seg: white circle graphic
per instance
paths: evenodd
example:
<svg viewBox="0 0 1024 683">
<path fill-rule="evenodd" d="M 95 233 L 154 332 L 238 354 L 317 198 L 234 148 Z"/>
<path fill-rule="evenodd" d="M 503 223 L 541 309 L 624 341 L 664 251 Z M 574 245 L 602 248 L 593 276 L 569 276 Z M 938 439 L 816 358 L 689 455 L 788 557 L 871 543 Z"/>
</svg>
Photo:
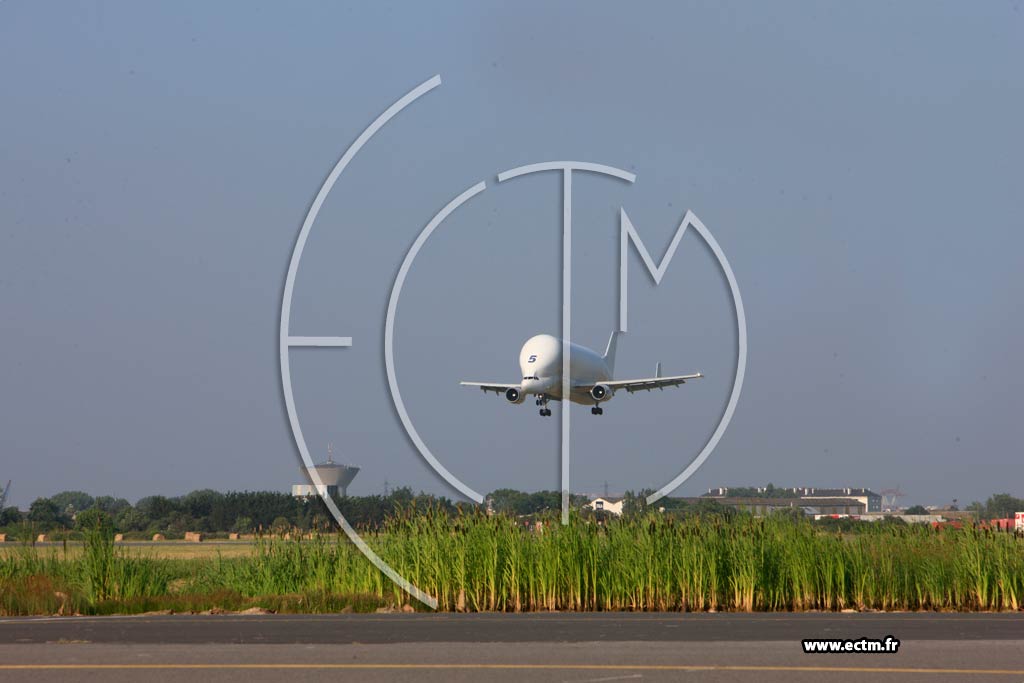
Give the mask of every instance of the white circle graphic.
<svg viewBox="0 0 1024 683">
<path fill-rule="evenodd" d="M 346 520 L 331 497 L 327 494 L 311 457 L 298 420 L 291 381 L 289 352 L 292 346 L 351 346 L 351 339 L 342 337 L 292 337 L 289 330 L 291 309 L 295 279 L 302 254 L 312 226 L 327 196 L 340 175 L 367 141 L 396 115 L 420 97 L 442 84 L 440 76 L 435 75 L 399 99 L 368 126 L 345 152 L 318 192 L 305 218 L 289 263 L 282 300 L 279 341 L 280 365 L 283 391 L 292 434 L 308 473 L 320 496 L 347 536 L 370 561 L 394 582 L 418 600 L 436 610 L 437 600 L 419 589 L 399 574 L 372 550 Z"/>
<path fill-rule="evenodd" d="M 409 92 L 389 107 L 363 131 L 341 157 L 319 190 L 303 222 L 291 257 L 283 291 L 279 334 L 279 347 L 282 388 L 292 434 L 308 474 L 325 504 L 348 537 L 377 568 L 414 598 L 436 610 L 437 600 L 419 589 L 401 576 L 371 549 L 347 521 L 323 485 L 309 452 L 297 415 L 291 378 L 289 353 L 292 347 L 349 347 L 352 343 L 351 337 L 299 336 L 290 334 L 290 317 L 296 275 L 309 234 L 323 203 L 341 174 L 359 151 L 384 125 L 416 100 L 441 84 L 441 76 L 435 75 Z M 385 362 L 389 387 L 396 410 L 408 435 L 421 455 L 444 480 L 474 502 L 483 503 L 483 497 L 448 471 L 433 454 L 418 433 L 402 401 L 394 366 L 394 323 L 402 286 L 418 252 L 440 224 L 461 205 L 486 189 L 486 182 L 478 182 L 453 199 L 427 223 L 406 255 L 393 284 L 385 324 Z M 714 254 L 728 282 L 736 314 L 738 345 L 736 373 L 728 403 L 714 432 L 700 452 L 675 478 L 647 498 L 649 505 L 681 486 L 707 459 L 719 442 L 733 416 L 744 380 L 747 351 L 747 335 L 744 308 L 734 273 L 720 246 L 711 233 L 695 215 L 688 211 L 686 220 L 698 233 Z M 562 169 L 565 174 L 565 187 L 571 189 L 571 170 L 599 172 L 633 182 L 636 175 L 603 165 L 579 162 L 549 162 L 520 167 L 498 175 L 499 182 L 531 172 Z M 563 523 L 567 522 L 568 411 L 563 409 L 562 423 Z M 571 205 L 565 204 L 563 215 L 564 246 L 571 244 Z M 563 293 L 563 323 L 567 346 L 569 293 L 567 289 Z M 570 256 L 564 256 L 563 271 L 571 271 Z"/>
</svg>

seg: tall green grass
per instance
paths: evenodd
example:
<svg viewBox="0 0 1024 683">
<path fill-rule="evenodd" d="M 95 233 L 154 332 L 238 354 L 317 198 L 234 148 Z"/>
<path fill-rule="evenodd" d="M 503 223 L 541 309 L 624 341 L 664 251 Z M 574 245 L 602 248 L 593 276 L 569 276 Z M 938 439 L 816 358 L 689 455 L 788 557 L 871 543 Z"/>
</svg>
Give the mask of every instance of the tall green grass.
<svg viewBox="0 0 1024 683">
<path fill-rule="evenodd" d="M 69 554 L 66 540 L 61 549 L 40 550 L 26 541 L 0 560 L 0 614 L 11 615 L 50 613 L 80 613 L 108 601 L 120 602 L 167 593 L 172 574 L 167 563 L 129 555 L 125 550 L 114 547 L 112 527 L 103 525 L 85 530 L 83 552 L 74 556 Z"/>
<path fill-rule="evenodd" d="M 883 524 L 860 533 L 844 535 L 820 531 L 808 523 L 788 519 L 739 517 L 733 520 L 691 518 L 681 521 L 655 516 L 600 526 L 575 520 L 565 527 L 550 519 L 540 531 L 526 531 L 507 518 L 471 515 L 453 519 L 430 511 L 396 516 L 382 532 L 367 539 L 379 554 L 412 583 L 438 598 L 439 609 L 480 611 L 567 610 L 831 610 L 854 609 L 913 610 L 1019 610 L 1024 583 L 1024 541 L 1009 534 L 978 529 L 944 530 Z M 247 594 L 315 592 L 373 594 L 398 604 L 408 599 L 399 588 L 385 580 L 347 541 L 320 537 L 299 543 L 273 539 L 262 539 L 253 560 L 225 560 L 209 578 L 212 587 L 229 587 Z"/>
<path fill-rule="evenodd" d="M 1007 533 L 971 528 L 961 530 L 881 524 L 851 535 L 825 532 L 804 521 L 772 517 L 695 517 L 682 520 L 655 515 L 600 525 L 575 518 L 565 527 L 552 517 L 537 529 L 526 530 L 509 518 L 475 513 L 453 517 L 436 510 L 409 510 L 392 517 L 381 531 L 366 539 L 389 564 L 418 587 L 437 598 L 440 610 L 479 611 L 576 610 L 725 610 L 750 611 L 870 609 L 891 610 L 1018 610 L 1024 596 L 1024 540 Z M 171 561 L 134 557 L 118 550 L 104 538 L 87 539 L 87 552 L 73 558 L 56 551 L 45 554 L 27 547 L 0 560 L 0 611 L 5 614 L 56 611 L 46 591 L 64 593 L 76 611 L 136 610 L 161 604 L 235 608 L 256 604 L 292 611 L 332 611 L 408 603 L 409 597 L 379 572 L 342 536 L 315 535 L 304 541 L 262 536 L 250 557 Z M 12 592 L 24 591 L 37 598 L 11 599 Z"/>
</svg>

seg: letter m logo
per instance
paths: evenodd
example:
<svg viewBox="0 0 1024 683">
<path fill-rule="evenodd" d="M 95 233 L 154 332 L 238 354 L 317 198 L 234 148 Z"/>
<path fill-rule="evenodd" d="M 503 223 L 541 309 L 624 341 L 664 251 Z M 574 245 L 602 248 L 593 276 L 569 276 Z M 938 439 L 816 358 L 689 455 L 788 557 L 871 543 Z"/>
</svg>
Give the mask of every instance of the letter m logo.
<svg viewBox="0 0 1024 683">
<path fill-rule="evenodd" d="M 703 236 L 707 231 L 700 221 L 689 209 L 678 227 L 666 252 L 660 262 L 656 265 L 624 208 L 620 208 L 620 266 L 619 329 L 623 332 L 627 332 L 628 322 L 628 263 L 629 247 L 630 241 L 638 252 L 655 284 L 659 285 L 687 228 L 692 224 Z"/>
</svg>

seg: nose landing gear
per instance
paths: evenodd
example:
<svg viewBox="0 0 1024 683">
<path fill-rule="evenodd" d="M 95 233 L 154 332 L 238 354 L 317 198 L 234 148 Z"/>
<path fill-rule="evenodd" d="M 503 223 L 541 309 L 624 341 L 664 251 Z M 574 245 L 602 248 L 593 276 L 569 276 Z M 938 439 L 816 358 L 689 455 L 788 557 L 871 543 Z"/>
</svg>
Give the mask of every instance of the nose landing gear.
<svg viewBox="0 0 1024 683">
<path fill-rule="evenodd" d="M 595 406 L 591 408 L 591 413 L 594 415 L 601 415 L 603 414 L 603 410 L 604 409 L 599 406 Z"/>
</svg>

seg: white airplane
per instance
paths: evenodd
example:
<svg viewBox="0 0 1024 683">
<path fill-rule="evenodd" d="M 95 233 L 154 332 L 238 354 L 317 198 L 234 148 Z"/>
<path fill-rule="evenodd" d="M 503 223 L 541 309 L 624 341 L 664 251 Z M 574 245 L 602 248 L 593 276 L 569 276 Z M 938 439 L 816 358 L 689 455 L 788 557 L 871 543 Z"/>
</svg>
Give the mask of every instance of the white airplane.
<svg viewBox="0 0 1024 683">
<path fill-rule="evenodd" d="M 593 405 L 591 412 L 595 415 L 604 414 L 600 404 L 611 399 L 616 391 L 621 389 L 631 393 L 641 390 L 663 389 L 683 384 L 688 380 L 702 378 L 702 373 L 661 377 L 661 363 L 656 364 L 655 377 L 629 380 L 612 380 L 618 331 L 613 332 L 603 356 L 586 347 L 570 343 L 571 402 Z M 547 406 L 549 400 L 562 400 L 562 340 L 542 333 L 527 340 L 520 351 L 519 360 L 523 378 L 521 383 L 459 382 L 464 386 L 470 386 L 504 395 L 507 401 L 514 404 L 521 404 L 528 395 L 535 395 L 541 416 L 551 416 L 551 410 Z"/>
</svg>

